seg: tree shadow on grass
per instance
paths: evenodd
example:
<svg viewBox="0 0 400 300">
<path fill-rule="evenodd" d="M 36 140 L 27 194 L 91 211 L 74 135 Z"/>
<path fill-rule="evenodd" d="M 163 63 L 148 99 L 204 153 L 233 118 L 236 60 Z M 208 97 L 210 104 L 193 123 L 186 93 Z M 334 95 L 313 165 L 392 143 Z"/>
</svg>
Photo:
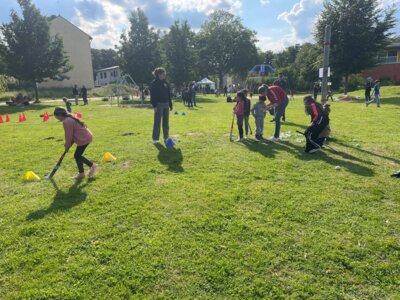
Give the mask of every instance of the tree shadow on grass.
<svg viewBox="0 0 400 300">
<path fill-rule="evenodd" d="M 343 152 L 326 149 L 314 154 L 305 153 L 303 146 L 293 144 L 288 141 L 282 141 L 277 143 L 261 142 L 250 140 L 246 140 L 243 144 L 252 151 L 257 152 L 267 157 L 274 158 L 278 152 L 284 151 L 304 161 L 321 160 L 333 166 L 340 166 L 350 172 L 360 176 L 370 177 L 374 175 L 374 171 L 367 166 L 374 165 L 372 162 L 364 160 Z"/>
<path fill-rule="evenodd" d="M 400 106 L 400 95 L 399 97 L 389 98 L 382 98 L 381 100 L 381 104 L 383 105 L 387 104 L 391 105 Z M 375 104 L 376 106 L 376 102 L 374 102 L 370 104 Z"/>
<path fill-rule="evenodd" d="M 184 172 L 184 170 L 182 166 L 183 158 L 182 152 L 181 149 L 177 149 L 173 147 L 165 147 L 161 144 L 155 144 L 155 147 L 159 150 L 158 159 L 159 160 L 161 164 L 169 166 L 168 167 L 168 171 L 177 172 Z"/>
<path fill-rule="evenodd" d="M 81 191 L 90 181 L 90 180 L 83 184 L 81 182 L 77 181 L 71 186 L 67 192 L 61 191 L 58 187 L 55 181 L 51 179 L 53 186 L 56 191 L 53 201 L 49 207 L 45 209 L 41 209 L 31 213 L 26 217 L 26 220 L 36 220 L 44 218 L 46 215 L 60 211 L 67 211 L 73 207 L 78 205 L 85 201 L 87 196 L 86 192 Z"/>
<path fill-rule="evenodd" d="M 395 163 L 400 164 L 400 160 L 394 158 L 379 154 L 360 148 L 350 145 L 344 143 L 336 139 L 332 140 L 337 144 L 342 146 L 348 148 L 355 150 L 368 155 L 377 157 L 383 159 L 388 160 Z"/>
</svg>

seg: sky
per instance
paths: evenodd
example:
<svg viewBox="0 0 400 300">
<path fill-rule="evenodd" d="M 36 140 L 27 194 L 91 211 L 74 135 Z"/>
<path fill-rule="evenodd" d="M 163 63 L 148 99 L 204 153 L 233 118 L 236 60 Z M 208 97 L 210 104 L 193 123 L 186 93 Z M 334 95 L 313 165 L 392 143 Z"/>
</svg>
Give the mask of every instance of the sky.
<svg viewBox="0 0 400 300">
<path fill-rule="evenodd" d="M 114 48 L 119 43 L 119 39 L 122 32 L 129 29 L 129 14 L 138 7 L 143 9 L 151 25 L 158 29 L 166 29 L 176 20 L 188 20 L 193 30 L 199 30 L 209 14 L 218 9 L 225 9 L 240 17 L 246 27 L 257 32 L 258 47 L 264 51 L 269 50 L 277 52 L 297 43 L 313 42 L 312 32 L 315 21 L 323 6 L 323 0 L 31 0 L 38 7 L 43 15 L 61 15 L 93 37 L 92 47 L 100 49 Z M 9 12 L 13 9 L 19 12 L 17 0 L 0 0 L 0 23 L 6 23 L 10 21 Z M 378 0 L 382 9 L 392 4 L 400 7 L 400 0 Z M 396 14 L 398 22 L 394 32 L 400 36 L 400 8 Z"/>
</svg>

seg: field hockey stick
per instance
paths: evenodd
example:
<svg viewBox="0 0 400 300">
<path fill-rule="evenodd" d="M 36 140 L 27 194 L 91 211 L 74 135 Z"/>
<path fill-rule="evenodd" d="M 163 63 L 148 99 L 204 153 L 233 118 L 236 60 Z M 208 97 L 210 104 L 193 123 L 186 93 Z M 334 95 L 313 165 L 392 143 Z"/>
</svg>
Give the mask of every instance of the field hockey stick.
<svg viewBox="0 0 400 300">
<path fill-rule="evenodd" d="M 57 171 L 59 168 L 65 156 L 68 151 L 64 151 L 64 152 L 61 156 L 56 165 L 48 176 L 45 176 L 45 179 L 51 179 Z"/>
<path fill-rule="evenodd" d="M 234 123 L 235 113 L 233 113 L 233 115 L 230 131 L 230 140 L 232 143 L 233 139 L 233 129 Z"/>
<path fill-rule="evenodd" d="M 340 152 L 329 145 L 328 144 L 324 144 L 322 145 L 337 153 L 338 153 Z M 306 137 L 307 139 L 307 137 L 304 133 L 297 130 L 296 131 L 296 132 Z M 315 144 L 311 139 L 309 140 L 314 144 Z"/>
</svg>

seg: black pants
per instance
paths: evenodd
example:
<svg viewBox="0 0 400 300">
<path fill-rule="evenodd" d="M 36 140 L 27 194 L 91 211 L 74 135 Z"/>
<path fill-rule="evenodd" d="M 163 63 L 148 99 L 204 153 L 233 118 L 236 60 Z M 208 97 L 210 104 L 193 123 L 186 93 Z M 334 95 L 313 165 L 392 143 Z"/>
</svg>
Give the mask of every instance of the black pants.
<svg viewBox="0 0 400 300">
<path fill-rule="evenodd" d="M 241 116 L 237 116 L 237 122 L 239 134 L 240 139 L 244 138 L 243 137 L 244 132 L 243 127 L 244 116 L 242 114 Z"/>
<path fill-rule="evenodd" d="M 367 102 L 371 101 L 371 92 L 367 90 L 365 92 L 365 102 Z"/>
<path fill-rule="evenodd" d="M 74 157 L 76 161 L 78 167 L 79 173 L 83 173 L 84 171 L 83 164 L 85 164 L 89 167 L 92 167 L 93 163 L 91 162 L 82 155 L 89 144 L 85 144 L 87 145 L 77 146 L 76 150 L 74 154 Z"/>
<path fill-rule="evenodd" d="M 309 152 L 311 150 L 317 148 L 322 147 L 325 138 L 319 138 L 320 133 L 329 125 L 329 121 L 326 117 L 322 117 L 319 123 L 316 124 L 308 127 L 306 131 L 306 147 L 305 152 Z"/>
</svg>

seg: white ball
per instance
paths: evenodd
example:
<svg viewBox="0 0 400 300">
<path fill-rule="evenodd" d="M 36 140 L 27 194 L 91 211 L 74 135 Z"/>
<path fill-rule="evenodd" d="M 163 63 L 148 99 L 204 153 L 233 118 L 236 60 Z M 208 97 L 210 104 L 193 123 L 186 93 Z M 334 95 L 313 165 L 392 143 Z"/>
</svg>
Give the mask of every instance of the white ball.
<svg viewBox="0 0 400 300">
<path fill-rule="evenodd" d="M 336 166 L 335 168 L 336 170 L 340 170 L 342 168 L 340 166 Z"/>
<path fill-rule="evenodd" d="M 358 148 L 360 148 L 362 146 L 359 144 L 354 145 Z"/>
</svg>

